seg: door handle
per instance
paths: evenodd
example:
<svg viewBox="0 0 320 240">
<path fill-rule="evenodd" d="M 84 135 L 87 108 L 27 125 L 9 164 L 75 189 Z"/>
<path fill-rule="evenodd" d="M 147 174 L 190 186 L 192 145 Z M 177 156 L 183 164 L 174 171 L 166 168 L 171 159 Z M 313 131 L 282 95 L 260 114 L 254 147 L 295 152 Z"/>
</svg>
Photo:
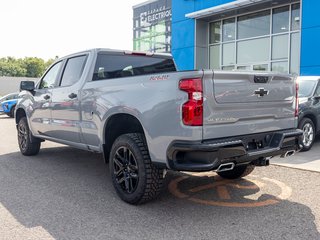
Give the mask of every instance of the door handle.
<svg viewBox="0 0 320 240">
<path fill-rule="evenodd" d="M 46 100 L 50 99 L 50 96 L 49 95 L 45 95 L 43 98 Z"/>
<path fill-rule="evenodd" d="M 67 96 L 71 99 L 73 99 L 77 97 L 77 94 L 73 93 L 72 93 Z"/>
</svg>

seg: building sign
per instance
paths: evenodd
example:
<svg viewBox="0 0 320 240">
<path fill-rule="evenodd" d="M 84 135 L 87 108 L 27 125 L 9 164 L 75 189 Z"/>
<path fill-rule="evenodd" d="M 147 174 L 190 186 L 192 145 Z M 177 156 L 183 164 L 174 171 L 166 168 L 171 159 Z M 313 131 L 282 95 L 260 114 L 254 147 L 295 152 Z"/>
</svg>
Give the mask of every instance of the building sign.
<svg viewBox="0 0 320 240">
<path fill-rule="evenodd" d="M 171 15 L 172 17 L 171 8 L 171 0 L 157 0 L 153 1 L 149 1 L 145 3 L 147 4 L 142 4 L 136 7 L 134 7 L 134 18 L 137 19 L 139 18 L 141 23 L 140 27 L 141 26 L 152 24 L 156 24 L 163 21 L 171 21 Z"/>
<path fill-rule="evenodd" d="M 167 9 L 166 6 L 161 6 L 161 7 L 146 11 L 142 13 L 140 13 L 140 16 L 142 25 L 151 24 L 155 24 L 162 21 L 166 21 L 170 20 L 172 14 L 171 13 L 171 9 Z"/>
<path fill-rule="evenodd" d="M 170 53 L 171 49 L 171 20 L 172 16 L 171 7 L 171 0 L 150 0 L 143 3 L 137 5 L 133 7 L 133 49 L 139 51 L 163 52 Z"/>
</svg>

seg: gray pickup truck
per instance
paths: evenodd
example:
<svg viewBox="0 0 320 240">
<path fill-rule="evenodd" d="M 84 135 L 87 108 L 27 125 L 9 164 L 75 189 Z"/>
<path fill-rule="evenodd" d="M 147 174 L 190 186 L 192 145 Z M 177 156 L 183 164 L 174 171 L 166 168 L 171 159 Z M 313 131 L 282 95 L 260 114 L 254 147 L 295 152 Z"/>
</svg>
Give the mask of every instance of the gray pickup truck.
<svg viewBox="0 0 320 240">
<path fill-rule="evenodd" d="M 38 154 L 42 141 L 49 140 L 85 150 L 103 153 L 105 161 L 109 163 L 110 172 L 115 189 L 120 198 L 131 204 L 138 204 L 151 200 L 159 194 L 167 170 L 186 171 L 216 171 L 222 178 L 233 179 L 242 177 L 251 173 L 255 166 L 267 166 L 271 157 L 278 155 L 291 155 L 300 149 L 299 139 L 302 134 L 297 128 L 297 89 L 295 80 L 292 76 L 266 73 L 228 72 L 207 70 L 185 71 L 177 71 L 173 59 L 170 55 L 120 51 L 105 49 L 94 49 L 67 56 L 56 61 L 45 73 L 36 85 L 32 82 L 25 81 L 21 83 L 21 98 L 16 107 L 15 117 L 18 134 L 18 142 L 22 154 L 28 156 Z"/>
</svg>

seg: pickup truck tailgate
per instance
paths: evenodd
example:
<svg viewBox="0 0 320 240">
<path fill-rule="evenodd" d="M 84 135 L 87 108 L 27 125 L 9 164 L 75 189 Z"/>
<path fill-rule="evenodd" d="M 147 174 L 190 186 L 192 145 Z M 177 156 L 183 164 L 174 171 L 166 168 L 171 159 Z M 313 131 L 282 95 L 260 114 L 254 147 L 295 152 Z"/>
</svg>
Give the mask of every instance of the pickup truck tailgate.
<svg viewBox="0 0 320 240">
<path fill-rule="evenodd" d="M 210 72 L 204 72 L 204 110 L 203 139 L 210 139 L 219 138 L 264 132 L 275 131 L 292 128 L 296 128 L 295 107 L 295 79 L 289 75 L 241 72 L 220 72 L 218 71 L 213 73 L 213 79 L 208 78 Z"/>
</svg>

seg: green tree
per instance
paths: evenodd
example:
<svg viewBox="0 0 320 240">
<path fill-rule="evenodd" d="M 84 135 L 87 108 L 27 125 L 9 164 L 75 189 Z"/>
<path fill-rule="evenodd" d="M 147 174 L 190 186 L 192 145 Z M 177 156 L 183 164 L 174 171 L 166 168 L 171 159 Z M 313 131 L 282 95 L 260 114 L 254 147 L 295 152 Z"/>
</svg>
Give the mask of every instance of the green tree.
<svg viewBox="0 0 320 240">
<path fill-rule="evenodd" d="M 22 77 L 26 75 L 26 69 L 21 65 L 21 61 L 19 61 L 12 57 L 9 57 L 5 58 L 1 58 L 0 61 L 0 76 L 7 76 Z"/>
<path fill-rule="evenodd" d="M 57 56 L 54 57 L 56 58 L 52 58 L 50 59 L 45 63 L 46 69 L 49 67 L 50 67 L 50 65 L 56 61 L 59 57 Z"/>
<path fill-rule="evenodd" d="M 46 68 L 45 62 L 43 59 L 34 57 L 25 57 L 23 61 L 23 65 L 26 70 L 26 77 L 30 77 L 37 78 L 41 76 L 45 70 Z"/>
<path fill-rule="evenodd" d="M 47 60 L 49 61 L 44 61 L 43 59 L 35 57 L 26 57 L 22 60 L 21 58 L 17 59 L 13 57 L 0 58 L 0 76 L 24 77 L 28 77 L 39 78 L 44 72 L 54 61 L 58 59 L 58 55 L 57 57 Z"/>
</svg>

